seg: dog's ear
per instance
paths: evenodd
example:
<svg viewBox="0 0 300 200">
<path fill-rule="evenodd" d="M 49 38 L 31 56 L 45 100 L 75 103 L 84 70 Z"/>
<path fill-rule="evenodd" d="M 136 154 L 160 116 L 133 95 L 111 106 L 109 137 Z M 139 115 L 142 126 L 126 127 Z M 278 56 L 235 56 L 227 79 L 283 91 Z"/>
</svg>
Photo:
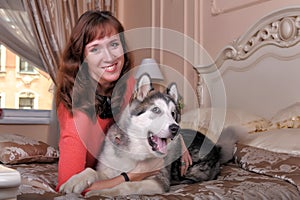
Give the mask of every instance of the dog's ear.
<svg viewBox="0 0 300 200">
<path fill-rule="evenodd" d="M 171 83 L 167 89 L 167 94 L 168 94 L 173 97 L 174 101 L 177 102 L 178 102 L 179 96 L 179 95 L 176 83 Z"/>
<path fill-rule="evenodd" d="M 150 76 L 146 73 L 142 75 L 141 75 L 138 80 L 136 87 L 137 93 L 136 92 L 136 97 L 139 101 L 143 101 L 147 95 L 152 89 L 152 85 Z"/>
</svg>

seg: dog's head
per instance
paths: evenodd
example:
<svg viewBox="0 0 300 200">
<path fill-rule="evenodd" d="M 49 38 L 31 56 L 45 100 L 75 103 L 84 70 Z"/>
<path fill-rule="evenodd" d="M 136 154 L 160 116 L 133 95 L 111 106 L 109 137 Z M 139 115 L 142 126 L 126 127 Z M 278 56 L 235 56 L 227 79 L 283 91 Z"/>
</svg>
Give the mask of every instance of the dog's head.
<svg viewBox="0 0 300 200">
<path fill-rule="evenodd" d="M 142 155 L 139 159 L 142 159 L 154 157 L 164 157 L 167 153 L 167 147 L 168 141 L 176 136 L 179 129 L 180 111 L 177 105 L 179 96 L 176 84 L 174 83 L 169 86 L 165 92 L 162 92 L 153 90 L 150 75 L 144 74 L 139 79 L 136 84 L 136 91 L 131 100 L 128 107 L 128 111 L 126 115 L 127 120 L 123 119 L 126 123 L 125 128 L 123 128 L 124 132 L 128 135 L 128 142 L 130 147 L 129 151 L 133 151 Z"/>
</svg>

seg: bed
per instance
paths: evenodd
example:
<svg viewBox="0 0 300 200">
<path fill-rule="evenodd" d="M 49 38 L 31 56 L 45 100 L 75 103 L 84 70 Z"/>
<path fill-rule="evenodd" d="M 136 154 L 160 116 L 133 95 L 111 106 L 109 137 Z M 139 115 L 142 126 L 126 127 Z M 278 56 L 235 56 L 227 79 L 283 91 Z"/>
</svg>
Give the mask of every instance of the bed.
<svg viewBox="0 0 300 200">
<path fill-rule="evenodd" d="M 117 199 L 237 199 L 300 199 L 300 146 L 298 145 L 300 137 L 300 95 L 298 87 L 300 83 L 299 75 L 300 71 L 300 7 L 282 9 L 271 13 L 256 23 L 244 34 L 232 43 L 222 49 L 218 57 L 213 64 L 205 66 L 195 66 L 195 70 L 199 75 L 199 101 L 205 97 L 210 97 L 209 104 L 183 114 L 181 124 L 182 128 L 189 128 L 203 132 L 213 140 L 217 140 L 221 130 L 225 127 L 231 126 L 237 130 L 246 130 L 247 135 L 235 145 L 234 160 L 222 166 L 221 172 L 217 179 L 201 183 L 176 185 L 171 187 L 171 192 L 159 195 L 132 195 L 125 197 L 117 197 Z M 55 192 L 55 186 L 57 182 L 57 161 L 59 157 L 59 152 L 49 145 L 30 139 L 17 136 L 5 136 L 0 142 L 0 154 L 2 163 L 6 166 L 16 170 L 20 173 L 22 180 L 15 193 L 18 199 L 78 199 L 83 197 L 73 194 L 65 195 Z M 4 194 L 12 188 L 0 188 L 0 194 Z M 16 144 L 9 152 L 3 150 Z"/>
</svg>

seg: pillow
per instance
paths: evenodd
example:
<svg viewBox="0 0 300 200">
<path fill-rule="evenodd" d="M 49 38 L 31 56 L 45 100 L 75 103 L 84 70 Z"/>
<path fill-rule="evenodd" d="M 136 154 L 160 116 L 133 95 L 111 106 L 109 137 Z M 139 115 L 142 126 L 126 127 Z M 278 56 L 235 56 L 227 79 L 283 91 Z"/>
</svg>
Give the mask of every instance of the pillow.
<svg viewBox="0 0 300 200">
<path fill-rule="evenodd" d="M 0 162 L 7 164 L 16 164 L 34 162 L 53 162 L 58 160 L 59 154 L 58 150 L 41 141 L 37 141 L 31 138 L 24 136 L 16 134 L 0 134 Z"/>
<path fill-rule="evenodd" d="M 280 153 L 269 151 L 262 149 L 254 147 L 241 144 L 236 144 L 236 150 L 234 154 L 235 160 L 243 169 L 260 174 L 263 174 L 271 177 L 275 177 L 289 182 L 295 185 L 300 190 L 300 176 L 299 178 L 300 170 L 300 156 L 284 153 Z"/>
<path fill-rule="evenodd" d="M 241 143 L 243 144 L 274 152 L 282 153 L 286 153 L 300 156 L 300 147 L 299 143 L 300 139 L 300 129 L 274 129 L 263 132 L 259 134 L 248 134 L 246 138 L 245 137 Z"/>
<path fill-rule="evenodd" d="M 300 102 L 297 102 L 287 107 L 280 110 L 272 117 L 271 121 L 272 123 L 271 128 L 300 128 Z"/>
<path fill-rule="evenodd" d="M 218 126 L 223 125 L 219 123 L 224 123 L 223 126 L 224 128 L 230 126 L 242 126 L 246 128 L 249 133 L 265 131 L 269 128 L 271 124 L 270 121 L 260 116 L 236 109 L 232 109 L 208 108 L 201 108 L 183 114 L 182 116 L 180 125 L 184 128 L 192 128 L 200 131 L 203 130 L 214 133 L 218 132 Z M 225 115 L 225 121 L 221 118 Z"/>
<path fill-rule="evenodd" d="M 236 109 L 230 109 L 232 110 L 228 110 L 226 119 L 228 120 L 226 126 L 226 127 L 230 125 L 239 125 L 245 127 L 249 133 L 267 131 L 271 124 L 270 121 L 266 119 L 263 117 L 244 111 Z"/>
</svg>

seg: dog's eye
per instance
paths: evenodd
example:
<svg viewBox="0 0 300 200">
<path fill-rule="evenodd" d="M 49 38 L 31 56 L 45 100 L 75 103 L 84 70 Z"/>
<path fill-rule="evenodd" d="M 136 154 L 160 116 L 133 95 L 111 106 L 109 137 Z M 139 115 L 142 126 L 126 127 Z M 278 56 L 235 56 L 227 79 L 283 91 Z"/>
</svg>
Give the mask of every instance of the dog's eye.
<svg viewBox="0 0 300 200">
<path fill-rule="evenodd" d="M 152 112 L 157 113 L 155 114 L 160 114 L 161 112 L 160 108 L 158 107 L 154 107 L 153 109 L 152 107 Z"/>
</svg>

